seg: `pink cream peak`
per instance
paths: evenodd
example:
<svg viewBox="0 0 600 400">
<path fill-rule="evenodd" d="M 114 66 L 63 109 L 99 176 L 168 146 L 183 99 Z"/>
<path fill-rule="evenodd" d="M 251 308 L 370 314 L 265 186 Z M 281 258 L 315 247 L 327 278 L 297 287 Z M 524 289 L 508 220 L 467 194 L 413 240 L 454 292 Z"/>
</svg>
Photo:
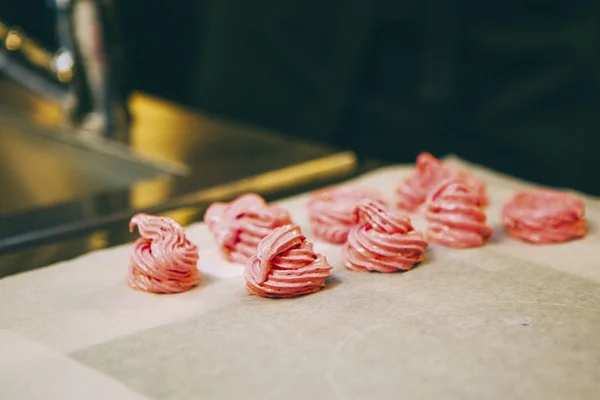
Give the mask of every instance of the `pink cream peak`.
<svg viewBox="0 0 600 400">
<path fill-rule="evenodd" d="M 246 194 L 229 203 L 214 202 L 207 210 L 204 217 L 205 221 L 220 247 L 224 258 L 244 265 L 250 257 L 256 253 L 259 242 L 275 228 L 292 223 L 289 213 L 281 207 L 271 206 L 260 196 L 256 194 Z"/>
<path fill-rule="evenodd" d="M 183 228 L 173 220 L 167 217 L 154 216 L 146 214 L 137 214 L 131 219 L 129 227 L 132 232 L 137 225 L 141 237 L 133 244 L 127 279 L 129 285 L 135 289 L 156 293 L 175 293 L 187 291 L 200 283 L 200 274 L 197 268 L 197 263 L 199 259 L 198 248 L 186 238 Z"/>
<path fill-rule="evenodd" d="M 354 187 L 332 187 L 317 191 L 311 194 L 307 206 L 308 213 L 313 235 L 317 238 L 326 242 L 334 244 L 343 244 L 346 240 L 351 227 L 355 224 L 353 217 L 353 212 L 357 203 L 364 200 L 372 200 L 380 203 L 386 205 L 384 198 L 377 190 Z"/>
<path fill-rule="evenodd" d="M 486 200 L 474 187 L 460 180 L 450 180 L 441 184 L 431 194 L 427 203 L 426 214 L 426 219 L 428 223 L 428 229 L 427 234 L 430 241 L 449 247 L 460 248 L 465 248 L 481 246 L 492 234 L 492 229 L 486 223 L 486 216 L 483 208 Z"/>
<path fill-rule="evenodd" d="M 347 241 L 342 249 L 342 259 L 345 266 L 352 271 L 371 271 L 387 273 L 409 270 L 422 261 L 427 244 L 421 232 L 415 231 L 408 216 L 398 212 L 390 210 L 380 204 L 370 201 L 360 203 L 355 209 L 354 217 L 357 224 L 351 229 Z"/>
<path fill-rule="evenodd" d="M 315 253 L 312 244 L 308 242 L 297 225 L 287 224 L 274 230 L 263 239 L 258 246 L 257 254 L 248 260 L 245 273 L 247 287 L 250 293 L 266 297 L 272 297 L 287 298 L 316 292 L 325 286 L 325 281 L 330 275 L 331 267 L 324 256 Z"/>
</svg>

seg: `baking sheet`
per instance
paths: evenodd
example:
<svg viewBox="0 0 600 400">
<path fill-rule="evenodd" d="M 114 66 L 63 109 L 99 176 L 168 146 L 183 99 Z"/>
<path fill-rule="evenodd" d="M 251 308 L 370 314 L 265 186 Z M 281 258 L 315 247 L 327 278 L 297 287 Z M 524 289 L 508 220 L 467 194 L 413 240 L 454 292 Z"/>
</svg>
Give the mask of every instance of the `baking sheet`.
<svg viewBox="0 0 600 400">
<path fill-rule="evenodd" d="M 455 250 L 432 245 L 423 264 L 410 272 L 394 274 L 354 273 L 341 268 L 339 247 L 314 241 L 316 250 L 327 256 L 335 269 L 327 289 L 312 295 L 288 300 L 265 299 L 247 295 L 241 266 L 223 262 L 204 223 L 187 227 L 188 237 L 201 248 L 200 269 L 204 279 L 199 288 L 179 295 L 155 295 L 132 291 L 125 282 L 129 245 L 88 254 L 77 259 L 0 280 L 0 399 L 229 399 L 234 398 L 387 399 L 396 398 L 449 399 L 562 398 L 597 399 L 600 392 L 600 238 L 600 201 L 585 197 L 590 228 L 586 239 L 559 245 L 532 246 L 507 238 L 498 224 L 501 204 L 515 191 L 529 184 L 453 159 L 448 162 L 467 165 L 485 179 L 492 199 L 487 215 L 495 231 L 494 238 L 481 249 Z M 379 188 L 391 199 L 394 186 L 411 168 L 407 166 L 395 166 L 374 171 L 347 184 Z M 278 202 L 289 209 L 311 241 L 305 210 L 306 194 Z M 424 226 L 417 217 L 415 225 Z"/>
</svg>

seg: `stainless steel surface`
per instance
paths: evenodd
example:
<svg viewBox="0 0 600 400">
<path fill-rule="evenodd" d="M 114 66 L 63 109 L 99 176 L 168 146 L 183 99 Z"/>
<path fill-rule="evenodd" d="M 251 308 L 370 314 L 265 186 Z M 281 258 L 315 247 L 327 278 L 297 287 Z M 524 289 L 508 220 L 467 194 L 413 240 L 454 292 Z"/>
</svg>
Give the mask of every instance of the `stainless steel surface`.
<svg viewBox="0 0 600 400">
<path fill-rule="evenodd" d="M 212 201 L 229 199 L 245 192 L 257 192 L 271 199 L 335 182 L 353 175 L 357 170 L 357 160 L 353 153 L 296 140 L 270 132 L 213 118 L 140 93 L 132 95 L 130 106 L 135 118 L 129 134 L 129 147 L 97 138 L 79 137 L 77 132 L 66 132 L 61 127 L 62 110 L 57 104 L 46 100 L 9 81 L 0 79 L 0 93 L 7 93 L 0 100 L 0 151 L 12 154 L 0 161 L 9 167 L 0 168 L 0 182 L 6 190 L 0 190 L 0 276 L 42 266 L 78 255 L 98 246 L 115 244 L 127 240 L 127 221 L 135 212 L 165 213 L 192 209 L 191 217 L 177 220 L 188 223 L 201 218 L 203 211 Z M 97 240 L 101 232 L 107 232 L 108 240 Z M 26 110 L 25 116 L 8 110 Z M 19 193 L 20 200 L 12 199 L 12 192 Z"/>
<path fill-rule="evenodd" d="M 70 75 L 61 75 L 54 69 L 54 54 L 46 50 L 37 42 L 23 33 L 19 28 L 9 26 L 6 22 L 0 20 L 0 72 L 17 82 L 44 97 L 60 103 L 66 99 L 67 92 L 65 82 L 70 79 Z"/>
<path fill-rule="evenodd" d="M 5 194 L 10 192 L 10 196 L 0 196 L 0 214 L 8 214 L 89 197 L 102 192 L 124 189 L 138 181 L 165 176 L 166 172 L 152 166 L 119 157 L 73 145 L 48 136 L 39 135 L 26 128 L 28 124 L 21 124 L 20 129 L 0 122 L 0 186 Z"/>
<path fill-rule="evenodd" d="M 130 120 L 126 102 L 128 94 L 123 85 L 123 70 L 125 62 L 114 14 L 112 1 L 78 0 L 57 0 L 51 3 L 56 10 L 57 24 L 57 32 L 60 48 L 54 52 L 47 51 L 20 30 L 0 21 L 0 67 L 6 74 L 27 87 L 60 103 L 65 110 L 63 121 L 70 126 L 92 132 L 100 136 L 124 141 Z"/>
</svg>

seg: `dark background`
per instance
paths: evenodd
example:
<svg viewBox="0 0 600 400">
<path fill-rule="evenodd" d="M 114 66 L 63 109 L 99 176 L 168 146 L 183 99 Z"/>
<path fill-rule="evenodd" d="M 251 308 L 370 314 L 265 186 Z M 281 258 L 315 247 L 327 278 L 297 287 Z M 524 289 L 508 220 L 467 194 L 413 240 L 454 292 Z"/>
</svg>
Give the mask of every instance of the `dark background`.
<svg viewBox="0 0 600 400">
<path fill-rule="evenodd" d="M 425 150 L 441 155 L 451 152 L 502 171 L 544 183 L 573 187 L 599 195 L 600 99 L 600 2 L 591 0 L 461 1 L 287 0 L 204 0 L 192 2 L 123 0 L 116 3 L 129 61 L 128 83 L 134 89 L 146 91 L 207 112 L 297 136 L 351 148 L 363 156 L 375 156 L 403 162 L 413 161 L 418 152 Z M 0 5 L 0 18 L 18 25 L 49 47 L 55 48 L 54 13 L 42 0 L 21 0 Z"/>
</svg>

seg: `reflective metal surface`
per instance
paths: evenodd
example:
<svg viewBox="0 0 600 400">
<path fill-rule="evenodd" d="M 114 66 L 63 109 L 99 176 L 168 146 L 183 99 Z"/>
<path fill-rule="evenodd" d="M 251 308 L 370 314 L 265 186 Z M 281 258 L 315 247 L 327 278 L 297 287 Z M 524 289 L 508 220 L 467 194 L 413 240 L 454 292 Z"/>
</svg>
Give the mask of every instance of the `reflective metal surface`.
<svg viewBox="0 0 600 400">
<path fill-rule="evenodd" d="M 116 21 L 113 1 L 107 0 L 49 0 L 48 4 L 55 10 L 56 20 L 56 33 L 60 48 L 50 51 L 44 48 L 19 28 L 0 20 L 0 69 L 17 82 L 59 103 L 64 109 L 64 121 L 71 126 L 91 132 L 102 137 L 119 139 L 130 123 L 130 116 L 126 101 L 129 94 L 124 82 L 124 68 L 126 64 L 119 31 Z"/>
<path fill-rule="evenodd" d="M 86 237 L 104 229 L 112 232 L 125 230 L 127 220 L 136 212 L 143 211 L 156 213 L 193 207 L 198 218 L 211 201 L 229 199 L 244 192 L 253 191 L 274 198 L 305 188 L 331 183 L 354 174 L 358 168 L 355 154 L 296 140 L 269 132 L 211 118 L 144 94 L 137 93 L 132 96 L 130 106 L 135 118 L 128 138 L 130 155 L 120 153 L 115 148 L 93 141 L 84 157 L 80 148 L 70 151 L 69 157 L 60 155 L 65 149 L 61 142 L 59 152 L 45 145 L 46 152 L 31 143 L 31 136 L 24 140 L 14 128 L 1 130 L 2 142 L 16 142 L 0 146 L 8 153 L 15 146 L 24 148 L 25 159 L 14 156 L 10 161 L 10 168 L 0 168 L 0 182 L 11 188 L 18 188 L 24 201 L 14 201 L 7 190 L 0 191 L 0 205 L 0 270 L 0 275 L 37 267 L 91 250 Z M 27 120 L 41 136 L 61 135 L 61 111 L 58 106 L 26 91 L 10 82 L 0 80 L 0 93 L 9 95 L 0 97 L 0 126 L 7 109 L 27 110 Z M 47 250 L 47 258 L 31 248 L 39 246 L 48 246 L 62 250 Z M 80 245 L 63 247 L 58 242 L 68 243 L 74 238 L 80 241 Z M 122 232 L 114 237 L 123 238 L 127 235 Z M 69 160 L 71 167 L 65 167 L 64 160 Z M 43 136 L 33 140 L 42 144 Z M 106 243 L 119 243 L 120 238 Z M 105 154 L 94 154 L 100 150 Z"/>
<path fill-rule="evenodd" d="M 166 172 L 147 164 L 133 162 L 123 157 L 118 157 L 61 141 L 51 137 L 34 133 L 26 124 L 12 126 L 0 121 L 0 188 L 11 196 L 0 196 L 0 209 L 2 214 L 13 213 L 79 199 L 85 197 L 89 197 L 102 192 L 124 189 L 135 182 L 165 176 Z"/>
</svg>

